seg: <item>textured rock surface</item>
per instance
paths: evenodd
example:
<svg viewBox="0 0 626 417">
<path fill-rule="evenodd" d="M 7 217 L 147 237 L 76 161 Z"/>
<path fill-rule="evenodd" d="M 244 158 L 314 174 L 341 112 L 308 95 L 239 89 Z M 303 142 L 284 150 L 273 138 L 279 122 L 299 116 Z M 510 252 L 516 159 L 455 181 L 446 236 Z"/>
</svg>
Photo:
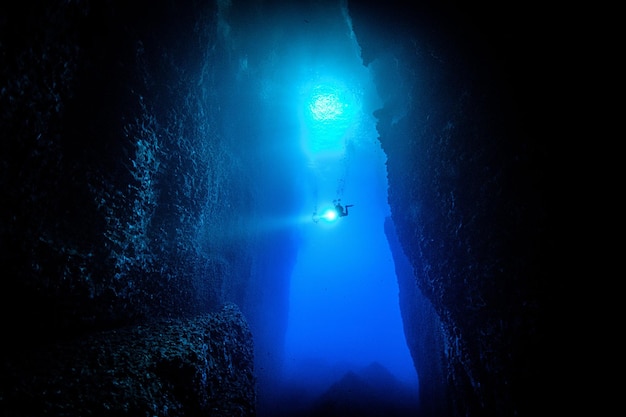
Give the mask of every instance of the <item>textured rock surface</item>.
<svg viewBox="0 0 626 417">
<path fill-rule="evenodd" d="M 448 397 L 449 393 L 446 385 L 445 370 L 445 355 L 441 321 L 432 304 L 421 292 L 416 282 L 416 276 L 413 268 L 400 245 L 392 219 L 386 218 L 384 228 L 394 261 L 399 290 L 399 302 L 407 345 L 411 353 L 420 382 L 419 387 L 420 411 L 427 416 L 447 415 L 450 401 Z"/>
<path fill-rule="evenodd" d="M 247 323 L 236 306 L 228 304 L 218 313 L 186 320 L 171 320 L 102 332 L 50 345 L 43 341 L 13 357 L 2 361 L 2 383 L 0 394 L 0 414 L 8 416 L 58 415 L 71 416 L 105 415 L 128 416 L 160 415 L 175 416 L 254 416 L 256 403 L 252 337 Z"/>
<path fill-rule="evenodd" d="M 206 46 L 216 43 L 215 5 L 211 2 L 189 2 L 182 6 L 169 1 L 128 3 L 115 1 L 94 5 L 84 2 L 51 3 L 38 8 L 25 6 L 11 10 L 2 25 L 2 52 L 8 64 L 2 67 L 2 77 L 0 126 L 7 138 L 0 144 L 3 199 L 1 224 L 2 260 L 7 267 L 2 298 L 3 312 L 21 315 L 21 323 L 6 323 L 9 327 L 26 325 L 34 332 L 51 336 L 116 326 L 156 316 L 178 317 L 209 312 L 228 300 L 242 305 L 250 269 L 250 226 L 227 214 L 233 210 L 253 216 L 247 172 L 242 169 L 241 154 L 223 128 L 217 108 L 223 105 L 220 86 L 228 65 L 211 66 L 207 64 L 218 60 L 223 50 Z"/>
<path fill-rule="evenodd" d="M 523 35 L 510 24 L 489 20 L 480 5 L 458 6 L 457 14 L 446 2 L 429 9 L 428 1 L 412 10 L 397 4 L 371 9 L 359 2 L 350 2 L 355 31 L 362 50 L 363 61 L 378 74 L 376 82 L 386 104 L 375 113 L 382 146 L 386 154 L 391 214 L 402 247 L 413 268 L 416 288 L 427 298 L 441 323 L 444 387 L 435 375 L 420 374 L 420 386 L 440 387 L 447 401 L 428 415 L 486 416 L 535 415 L 541 408 L 543 330 L 541 321 L 546 308 L 545 288 L 551 280 L 544 267 L 548 260 L 545 206 L 545 154 L 550 138 L 540 137 L 535 123 L 544 117 L 532 96 L 540 84 L 524 54 L 533 48 L 536 59 L 540 53 L 538 38 Z M 402 285 L 405 325 L 417 332 L 423 318 L 405 309 L 420 310 L 418 297 L 408 302 L 412 289 Z M 418 368 L 428 349 L 411 342 L 412 354 Z M 430 348 L 440 350 L 440 344 L 434 343 Z"/>
<path fill-rule="evenodd" d="M 253 186 L 247 175 L 254 175 L 234 137 L 224 124 L 220 112 L 232 95 L 229 62 L 217 41 L 216 4 L 210 1 L 168 1 L 40 2 L 0 6 L 0 108 L 0 180 L 3 202 L 0 206 L 0 258 L 4 266 L 0 297 L 3 334 L 1 415 L 89 415 L 90 411 L 113 415 L 195 415 L 218 408 L 217 415 L 252 415 L 254 408 L 251 335 L 241 316 L 231 308 L 211 318 L 207 317 L 227 302 L 242 306 L 252 264 L 253 228 L 240 217 L 228 216 L 232 210 L 254 219 Z"/>
</svg>

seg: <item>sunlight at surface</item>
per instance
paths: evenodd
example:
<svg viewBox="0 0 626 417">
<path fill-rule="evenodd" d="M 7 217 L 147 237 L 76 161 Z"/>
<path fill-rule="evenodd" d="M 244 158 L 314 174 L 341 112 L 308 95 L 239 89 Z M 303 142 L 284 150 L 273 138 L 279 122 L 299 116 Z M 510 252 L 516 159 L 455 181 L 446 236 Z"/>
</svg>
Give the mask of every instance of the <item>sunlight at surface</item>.
<svg viewBox="0 0 626 417">
<path fill-rule="evenodd" d="M 317 120 L 330 120 L 338 118 L 343 112 L 343 105 L 336 94 L 319 94 L 313 97 L 313 101 L 310 106 L 310 109 L 313 114 L 313 117 Z"/>
<path fill-rule="evenodd" d="M 360 101 L 355 93 L 345 83 L 333 78 L 316 79 L 304 87 L 303 120 L 303 126 L 302 137 L 304 150 L 313 158 L 329 156 L 336 156 L 344 154 L 353 131 L 359 120 Z"/>
</svg>

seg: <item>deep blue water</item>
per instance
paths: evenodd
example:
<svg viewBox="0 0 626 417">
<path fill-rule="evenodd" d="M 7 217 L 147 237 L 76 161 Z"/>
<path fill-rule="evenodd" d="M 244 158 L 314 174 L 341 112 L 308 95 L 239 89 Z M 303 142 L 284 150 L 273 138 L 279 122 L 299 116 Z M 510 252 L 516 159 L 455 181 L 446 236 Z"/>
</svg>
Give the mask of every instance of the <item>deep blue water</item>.
<svg viewBox="0 0 626 417">
<path fill-rule="evenodd" d="M 266 152 L 278 153 L 286 161 L 284 169 L 275 169 L 278 174 L 288 176 L 298 187 L 285 205 L 291 209 L 261 221 L 260 230 L 271 230 L 286 227 L 297 230 L 297 258 L 289 283 L 289 303 L 282 378 L 289 384 L 320 392 L 349 370 L 357 371 L 375 362 L 384 366 L 397 378 L 416 387 L 417 378 L 403 332 L 398 299 L 398 286 L 393 262 L 383 229 L 384 220 L 389 214 L 385 157 L 378 141 L 373 111 L 381 105 L 369 71 L 361 62 L 359 46 L 354 39 L 350 20 L 341 1 L 304 5 L 300 7 L 222 8 L 222 34 L 239 64 L 240 80 L 250 86 L 266 137 L 260 141 L 271 146 Z M 332 208 L 334 199 L 350 207 L 348 216 L 329 221 L 323 217 L 327 209 Z M 253 104 L 242 102 L 244 108 Z"/>
</svg>

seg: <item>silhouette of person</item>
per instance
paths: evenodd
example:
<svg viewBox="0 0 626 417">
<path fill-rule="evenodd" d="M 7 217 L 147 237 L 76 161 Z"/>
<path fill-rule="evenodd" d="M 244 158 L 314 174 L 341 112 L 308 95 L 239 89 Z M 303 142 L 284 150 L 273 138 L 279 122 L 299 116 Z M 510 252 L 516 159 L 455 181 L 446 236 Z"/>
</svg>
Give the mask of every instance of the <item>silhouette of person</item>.
<svg viewBox="0 0 626 417">
<path fill-rule="evenodd" d="M 339 218 L 340 217 L 348 216 L 348 208 L 353 206 L 352 204 L 344 206 L 341 205 L 340 200 L 337 200 L 333 203 L 335 203 L 335 209 Z"/>
</svg>

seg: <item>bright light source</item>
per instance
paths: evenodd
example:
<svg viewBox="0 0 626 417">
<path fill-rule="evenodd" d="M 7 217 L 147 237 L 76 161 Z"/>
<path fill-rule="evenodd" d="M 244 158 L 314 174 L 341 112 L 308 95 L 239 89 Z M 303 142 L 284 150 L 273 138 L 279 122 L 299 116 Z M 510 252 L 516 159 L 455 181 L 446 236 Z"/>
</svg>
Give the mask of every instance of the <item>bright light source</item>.
<svg viewBox="0 0 626 417">
<path fill-rule="evenodd" d="M 339 80 L 328 78 L 309 84 L 303 95 L 304 100 L 303 136 L 303 147 L 308 154 L 315 158 L 322 157 L 340 157 L 345 153 L 347 142 L 351 139 L 352 129 L 359 123 L 359 116 L 360 102 L 350 87 Z"/>
<path fill-rule="evenodd" d="M 344 105 L 336 94 L 332 93 L 322 93 L 316 95 L 312 98 L 312 102 L 309 107 L 313 115 L 316 120 L 334 120 L 342 115 Z"/>
<path fill-rule="evenodd" d="M 328 221 L 333 221 L 337 219 L 337 214 L 336 210 L 332 209 L 327 209 L 329 210 L 326 210 L 322 216 L 322 217 Z"/>
</svg>

